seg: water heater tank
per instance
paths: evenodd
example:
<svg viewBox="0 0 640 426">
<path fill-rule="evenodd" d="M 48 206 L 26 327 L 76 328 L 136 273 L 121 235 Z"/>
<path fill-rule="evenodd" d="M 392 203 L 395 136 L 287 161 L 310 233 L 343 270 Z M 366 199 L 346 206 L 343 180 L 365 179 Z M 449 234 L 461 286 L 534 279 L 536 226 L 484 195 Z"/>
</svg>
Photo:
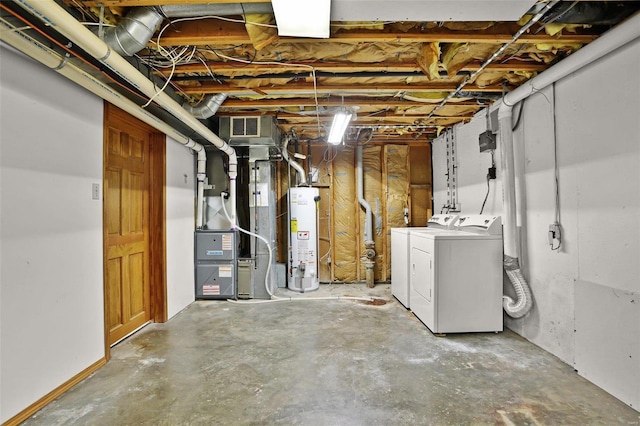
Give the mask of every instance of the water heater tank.
<svg viewBox="0 0 640 426">
<path fill-rule="evenodd" d="M 317 290 L 319 286 L 318 267 L 318 215 L 317 200 L 319 200 L 319 192 L 318 188 L 307 187 L 289 188 L 289 240 L 288 289 L 303 292 Z"/>
</svg>

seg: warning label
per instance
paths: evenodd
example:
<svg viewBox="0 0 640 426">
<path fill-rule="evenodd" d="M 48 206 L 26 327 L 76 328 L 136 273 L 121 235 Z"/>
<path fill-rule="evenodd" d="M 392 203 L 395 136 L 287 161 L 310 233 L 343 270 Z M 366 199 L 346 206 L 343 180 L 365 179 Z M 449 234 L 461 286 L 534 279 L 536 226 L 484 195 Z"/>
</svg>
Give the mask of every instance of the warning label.
<svg viewBox="0 0 640 426">
<path fill-rule="evenodd" d="M 202 288 L 202 291 L 203 295 L 220 295 L 220 285 L 218 284 L 204 284 Z"/>
<path fill-rule="evenodd" d="M 224 266 L 220 266 L 219 269 L 219 277 L 221 278 L 226 277 L 230 278 L 233 277 L 232 272 L 233 270 L 231 265 L 226 265 Z"/>
<path fill-rule="evenodd" d="M 232 250 L 233 246 L 233 241 L 232 234 L 223 234 L 222 237 L 222 249 L 225 250 Z"/>
</svg>

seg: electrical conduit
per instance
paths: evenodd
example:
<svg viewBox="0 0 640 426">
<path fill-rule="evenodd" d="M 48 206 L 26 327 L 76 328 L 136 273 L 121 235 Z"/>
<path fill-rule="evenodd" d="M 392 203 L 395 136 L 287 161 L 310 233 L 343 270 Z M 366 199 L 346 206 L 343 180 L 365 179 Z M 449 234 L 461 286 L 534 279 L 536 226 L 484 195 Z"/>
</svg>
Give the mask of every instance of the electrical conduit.
<svg viewBox="0 0 640 426">
<path fill-rule="evenodd" d="M 125 59 L 117 53 L 69 14 L 53 0 L 16 0 L 16 3 L 37 17 L 83 49 L 89 54 L 110 68 L 128 82 L 169 112 L 226 154 L 229 158 L 230 197 L 232 206 L 231 216 L 234 220 L 236 216 L 236 185 L 238 160 L 235 150 L 215 134 L 171 97 L 158 89 L 153 82 L 147 78 Z"/>
<path fill-rule="evenodd" d="M 520 318 L 527 314 L 533 304 L 531 291 L 520 269 L 518 251 L 517 215 L 520 206 L 516 206 L 516 180 L 524 177 L 516 175 L 514 153 L 513 149 L 512 110 L 514 106 L 532 94 L 541 90 L 632 41 L 640 37 L 640 12 L 604 34 L 597 39 L 534 78 L 528 81 L 502 98 L 498 111 L 500 140 L 502 145 L 502 179 L 504 191 L 505 214 L 503 218 L 504 234 L 504 267 L 516 292 L 516 301 L 507 296 L 503 296 L 503 307 L 507 314 L 514 318 Z"/>
</svg>

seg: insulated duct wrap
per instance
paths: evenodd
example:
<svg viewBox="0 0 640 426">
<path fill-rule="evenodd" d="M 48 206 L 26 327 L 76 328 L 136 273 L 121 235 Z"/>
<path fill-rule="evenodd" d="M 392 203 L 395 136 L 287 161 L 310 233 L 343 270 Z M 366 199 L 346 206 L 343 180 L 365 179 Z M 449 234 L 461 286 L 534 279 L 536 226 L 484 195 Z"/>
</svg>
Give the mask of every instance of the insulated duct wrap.
<svg viewBox="0 0 640 426">
<path fill-rule="evenodd" d="M 355 208 L 359 208 L 357 199 L 354 164 L 355 157 L 353 148 L 344 146 L 333 148 L 339 150 L 333 162 L 333 202 L 334 234 L 333 249 L 334 279 L 347 282 L 354 282 L 358 280 L 356 261 L 358 257 L 358 249 L 359 243 L 356 229 L 359 216 Z"/>
<path fill-rule="evenodd" d="M 375 250 L 376 254 L 373 259 L 375 263 L 374 270 L 374 280 L 386 280 L 386 277 L 383 278 L 384 244 L 382 229 L 376 226 L 377 218 L 381 217 L 384 208 L 382 203 L 383 197 L 381 159 L 381 152 L 382 150 L 380 146 L 364 146 L 362 161 L 364 180 L 364 194 L 372 209 L 372 231 Z M 362 238 L 360 238 L 359 250 L 361 259 L 365 257 L 365 249 Z M 364 230 L 365 216 L 364 211 L 360 208 L 360 229 Z M 365 262 L 360 261 L 361 278 L 365 276 Z M 363 234 L 361 230 L 361 237 Z"/>
<path fill-rule="evenodd" d="M 386 276 L 391 278 L 391 228 L 406 226 L 404 220 L 404 208 L 408 206 L 409 188 L 409 177 L 408 173 L 409 169 L 408 161 L 409 155 L 409 146 L 403 145 L 384 145 L 384 158 L 386 166 L 386 228 L 386 263 L 387 267 Z"/>
</svg>

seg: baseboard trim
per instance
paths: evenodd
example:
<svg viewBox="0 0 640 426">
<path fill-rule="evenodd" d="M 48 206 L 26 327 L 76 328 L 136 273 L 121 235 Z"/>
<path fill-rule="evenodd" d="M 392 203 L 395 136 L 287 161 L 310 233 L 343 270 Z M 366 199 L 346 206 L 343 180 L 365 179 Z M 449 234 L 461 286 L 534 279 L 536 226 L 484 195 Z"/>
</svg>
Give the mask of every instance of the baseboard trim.
<svg viewBox="0 0 640 426">
<path fill-rule="evenodd" d="M 106 358 L 102 358 L 91 365 L 67 381 L 44 396 L 13 417 L 1 425 L 4 426 L 14 426 L 18 425 L 26 420 L 34 414 L 77 384 L 106 364 Z"/>
</svg>

